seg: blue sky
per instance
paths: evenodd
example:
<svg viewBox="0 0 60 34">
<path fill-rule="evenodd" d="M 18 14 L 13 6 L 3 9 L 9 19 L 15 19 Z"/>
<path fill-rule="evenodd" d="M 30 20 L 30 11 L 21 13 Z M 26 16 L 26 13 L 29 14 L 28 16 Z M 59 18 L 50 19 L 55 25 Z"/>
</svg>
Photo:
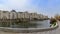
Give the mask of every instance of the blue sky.
<svg viewBox="0 0 60 34">
<path fill-rule="evenodd" d="M 10 10 L 15 9 L 16 11 L 20 11 L 25 12 L 23 11 L 34 12 L 41 13 L 45 15 L 48 15 L 50 18 L 50 16 L 54 16 L 55 14 L 59 14 L 60 12 L 60 0 L 0 0 L 0 9 L 3 10 Z"/>
</svg>

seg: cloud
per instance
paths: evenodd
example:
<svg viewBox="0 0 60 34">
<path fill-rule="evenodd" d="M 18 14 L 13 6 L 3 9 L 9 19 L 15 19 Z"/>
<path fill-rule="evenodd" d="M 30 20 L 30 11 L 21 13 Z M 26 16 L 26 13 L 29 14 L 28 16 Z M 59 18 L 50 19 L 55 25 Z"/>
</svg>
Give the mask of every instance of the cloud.
<svg viewBox="0 0 60 34">
<path fill-rule="evenodd" d="M 0 2 L 3 2 L 1 3 L 0 4 L 0 8 L 5 9 L 5 8 L 12 9 L 19 9 L 23 8 L 27 5 L 28 1 L 29 0 L 1 0 Z"/>
<path fill-rule="evenodd" d="M 3 5 L 4 4 L 0 4 L 0 10 L 8 10 L 8 7 Z"/>
<path fill-rule="evenodd" d="M 28 0 L 9 0 L 5 3 L 9 6 L 16 7 L 22 7 L 26 5 L 27 1 Z"/>
<path fill-rule="evenodd" d="M 0 9 L 7 10 L 12 10 L 13 9 L 23 11 L 27 11 L 25 10 L 32 12 L 34 12 L 37 7 L 36 6 L 36 5 L 31 4 L 34 2 L 31 0 L 0 0 L 0 2 L 3 2 L 1 3 L 0 4 Z"/>
</svg>

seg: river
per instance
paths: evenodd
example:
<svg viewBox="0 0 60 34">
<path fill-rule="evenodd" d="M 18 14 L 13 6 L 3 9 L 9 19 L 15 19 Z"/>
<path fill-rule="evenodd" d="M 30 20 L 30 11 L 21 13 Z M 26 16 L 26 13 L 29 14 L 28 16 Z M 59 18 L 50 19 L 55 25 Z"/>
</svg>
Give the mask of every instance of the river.
<svg viewBox="0 0 60 34">
<path fill-rule="evenodd" d="M 36 23 L 37 24 L 36 27 L 39 28 L 45 28 L 50 27 L 50 20 L 46 20 L 42 21 L 33 21 L 30 23 Z"/>
<path fill-rule="evenodd" d="M 13 23 L 7 23 L 9 24 L 6 23 L 0 24 L 0 27 L 6 27 L 17 28 L 45 28 L 50 27 L 50 21 L 48 20 L 44 20 L 42 21 L 35 21 L 25 22 Z"/>
</svg>

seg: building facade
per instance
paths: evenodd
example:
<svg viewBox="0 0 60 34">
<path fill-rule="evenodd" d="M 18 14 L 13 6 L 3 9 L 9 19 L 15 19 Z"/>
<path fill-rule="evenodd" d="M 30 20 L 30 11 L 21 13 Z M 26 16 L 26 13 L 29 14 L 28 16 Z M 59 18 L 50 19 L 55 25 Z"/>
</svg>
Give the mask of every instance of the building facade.
<svg viewBox="0 0 60 34">
<path fill-rule="evenodd" d="M 11 12 L 7 11 L 1 11 L 0 9 L 0 19 L 21 19 L 21 18 L 25 19 L 23 18 L 30 19 L 34 18 L 39 19 L 48 18 L 48 16 L 45 16 L 41 14 L 34 13 L 22 12 L 16 12 L 15 10 L 9 11 Z"/>
</svg>

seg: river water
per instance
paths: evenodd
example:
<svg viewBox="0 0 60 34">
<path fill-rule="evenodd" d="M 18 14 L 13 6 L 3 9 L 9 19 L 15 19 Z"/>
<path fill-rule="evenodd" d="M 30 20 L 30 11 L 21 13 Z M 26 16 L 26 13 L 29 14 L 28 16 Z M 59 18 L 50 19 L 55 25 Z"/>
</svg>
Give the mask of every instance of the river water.
<svg viewBox="0 0 60 34">
<path fill-rule="evenodd" d="M 36 23 L 37 24 L 36 27 L 39 28 L 45 28 L 50 27 L 50 20 L 46 20 L 42 21 L 33 21 L 30 23 Z"/>
<path fill-rule="evenodd" d="M 7 23 L 9 24 L 5 23 L 1 24 L 0 22 L 0 27 L 6 27 L 17 28 L 45 28 L 50 27 L 50 21 L 48 20 L 44 20 L 42 21 L 33 21 L 25 22 L 13 23 Z"/>
</svg>

